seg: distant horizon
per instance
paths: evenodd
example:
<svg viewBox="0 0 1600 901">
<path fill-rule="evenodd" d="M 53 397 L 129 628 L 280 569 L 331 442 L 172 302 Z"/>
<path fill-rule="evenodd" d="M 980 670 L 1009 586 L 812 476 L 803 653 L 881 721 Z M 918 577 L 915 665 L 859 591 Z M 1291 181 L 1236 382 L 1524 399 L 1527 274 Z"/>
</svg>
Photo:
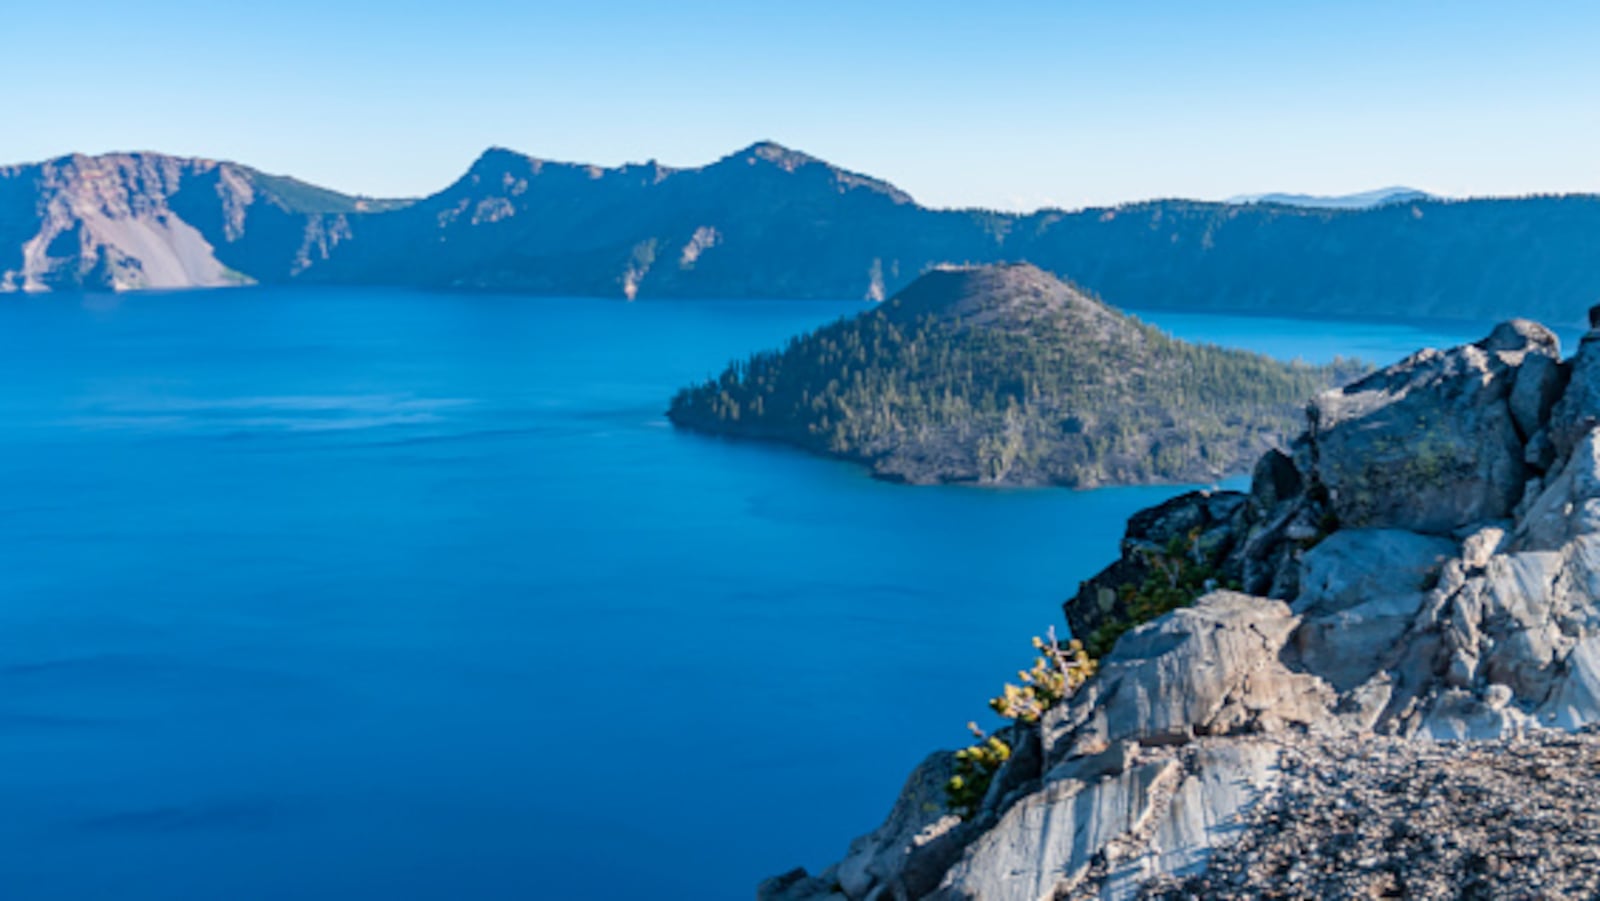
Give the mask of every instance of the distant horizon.
<svg viewBox="0 0 1600 901">
<path fill-rule="evenodd" d="M 249 8 L 183 0 L 154 0 L 133 10 L 117 0 L 84 0 L 66 21 L 48 4 L 22 5 L 7 17 L 14 41 L 0 60 L 0 76 L 13 85 L 45 85 L 9 97 L 0 160 L 29 160 L 131 147 L 242 163 L 366 197 L 422 197 L 451 181 L 479 149 L 498 145 L 607 167 L 653 157 L 675 167 L 693 167 L 761 136 L 893 183 L 932 209 L 1079 209 L 1174 197 L 1213 201 L 1270 190 L 1338 197 L 1395 184 L 1456 198 L 1600 192 L 1599 71 L 1589 39 L 1600 30 L 1600 6 L 1545 0 L 1509 9 L 1479 0 L 1398 4 L 1356 0 L 1330 7 L 1235 0 L 1205 6 L 1150 0 L 1113 6 L 1018 0 L 980 9 L 946 0 L 740 8 L 704 0 L 664 6 L 633 0 L 600 0 L 584 5 L 459 0 L 449 5 L 297 0 Z"/>
</svg>

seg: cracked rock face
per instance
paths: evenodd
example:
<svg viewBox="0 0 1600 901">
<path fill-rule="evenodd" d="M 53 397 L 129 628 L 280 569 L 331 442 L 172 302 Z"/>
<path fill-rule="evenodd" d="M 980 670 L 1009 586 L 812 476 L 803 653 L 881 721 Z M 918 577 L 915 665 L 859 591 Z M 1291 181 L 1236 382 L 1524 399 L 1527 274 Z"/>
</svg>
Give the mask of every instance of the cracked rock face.
<svg viewBox="0 0 1600 901">
<path fill-rule="evenodd" d="M 1551 764 L 1497 766 L 1496 748 L 1558 762 L 1565 753 L 1595 770 L 1594 737 L 1562 737 L 1600 722 L 1600 332 L 1586 338 L 1575 360 L 1562 362 L 1554 335 L 1535 323 L 1513 320 L 1473 345 L 1418 354 L 1309 405 L 1307 429 L 1287 453 L 1272 452 L 1256 468 L 1252 491 L 1185 495 L 1133 518 L 1121 560 L 1085 584 L 1066 609 L 1075 630 L 1120 615 L 1115 592 L 1146 577 L 1139 550 L 1178 535 L 1194 535 L 1196 554 L 1246 592 L 1216 591 L 1123 635 L 1093 678 L 1034 727 L 1012 726 L 1013 756 L 980 811 L 965 823 L 930 808 L 928 778 L 949 755 L 924 762 L 885 826 L 852 846 L 852 857 L 818 877 L 801 875 L 763 887 L 762 897 L 1002 899 L 1220 896 L 1353 897 L 1400 888 L 1429 898 L 1438 886 L 1472 883 L 1489 895 L 1516 894 L 1519 879 L 1592 894 L 1600 870 L 1595 853 L 1539 849 L 1511 859 L 1510 842 L 1566 841 L 1559 823 L 1593 834 L 1589 808 L 1563 813 L 1559 788 L 1522 790 Z M 1534 812 L 1507 825 L 1442 814 L 1425 789 L 1461 780 L 1484 817 L 1503 808 Z M 1407 823 L 1437 821 L 1437 829 L 1465 829 L 1457 847 L 1435 849 Z M 1440 853 L 1436 867 L 1411 870 L 1396 848 Z M 1316 845 L 1339 828 L 1350 834 L 1350 853 Z M 1359 787 L 1341 795 L 1324 771 Z M 1319 830 L 1294 824 L 1310 808 Z M 1526 858 L 1546 862 L 1530 876 Z"/>
</svg>

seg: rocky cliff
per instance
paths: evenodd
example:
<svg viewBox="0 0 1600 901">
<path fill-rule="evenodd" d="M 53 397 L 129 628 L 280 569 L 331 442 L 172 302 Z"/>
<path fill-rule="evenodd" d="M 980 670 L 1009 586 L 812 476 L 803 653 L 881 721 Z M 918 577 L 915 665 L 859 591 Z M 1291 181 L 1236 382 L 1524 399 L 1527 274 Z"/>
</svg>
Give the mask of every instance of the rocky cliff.
<svg viewBox="0 0 1600 901">
<path fill-rule="evenodd" d="M 1600 878 L 1593 805 L 1574 803 L 1583 780 L 1555 779 L 1552 768 L 1570 765 L 1594 772 L 1593 737 L 1561 738 L 1600 721 L 1600 331 L 1591 331 L 1572 359 L 1563 360 L 1551 331 L 1518 319 L 1467 347 L 1422 352 L 1309 404 L 1306 431 L 1286 450 L 1264 456 L 1248 493 L 1191 493 L 1134 518 L 1119 562 L 1085 584 L 1065 610 L 1074 630 L 1113 638 L 1096 674 L 1032 724 L 1019 722 L 1002 733 L 1013 749 L 976 810 L 961 819 L 947 809 L 942 788 L 957 764 L 949 752 L 934 753 L 913 773 L 888 820 L 818 877 L 796 871 L 763 884 L 762 898 L 967 898 L 1294 897 L 1453 896 L 1470 885 L 1477 898 L 1591 890 Z M 1139 622 L 1141 594 L 1185 565 L 1216 574 L 1171 612 Z"/>
<path fill-rule="evenodd" d="M 0 168 L 0 292 L 87 288 L 117 290 L 224 286 L 293 275 L 321 260 L 349 233 L 348 215 L 398 207 L 399 203 L 350 197 L 232 163 L 137 153 L 66 157 L 39 164 Z"/>
<path fill-rule="evenodd" d="M 458 181 L 414 204 L 353 198 L 230 163 L 139 154 L 66 157 L 45 163 L 0 169 L 0 291 L 85 287 L 127 288 L 225 284 L 237 279 L 518 290 L 532 293 L 630 297 L 888 298 L 935 264 L 1028 261 L 1131 308 L 1489 320 L 1517 311 L 1567 323 L 1600 293 L 1600 198 L 1586 195 L 1457 201 L 1415 198 L 1355 209 L 1164 200 L 1077 211 L 1045 210 L 1029 214 L 927 209 L 893 185 L 764 141 L 697 168 L 677 168 L 651 163 L 607 167 L 549 161 L 498 148 L 484 153 Z"/>
</svg>

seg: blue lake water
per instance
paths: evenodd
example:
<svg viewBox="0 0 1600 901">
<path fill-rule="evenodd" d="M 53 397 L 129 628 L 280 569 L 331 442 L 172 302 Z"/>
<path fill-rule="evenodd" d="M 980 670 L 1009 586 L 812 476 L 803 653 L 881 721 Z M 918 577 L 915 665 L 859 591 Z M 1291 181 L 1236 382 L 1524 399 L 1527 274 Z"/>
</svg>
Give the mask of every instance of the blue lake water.
<svg viewBox="0 0 1600 901">
<path fill-rule="evenodd" d="M 1029 658 L 1029 637 L 1060 621 L 1058 602 L 1113 555 L 1125 516 L 1178 488 L 1007 491 L 886 485 L 843 463 L 675 432 L 660 415 L 675 386 L 862 305 L 812 302 L 622 302 L 388 292 L 255 289 L 129 296 L 7 298 L 0 302 L 0 897 L 8 899 L 749 898 L 759 876 L 832 860 L 885 813 L 906 771 L 931 748 L 959 744 L 990 693 Z M 1148 314 L 1181 335 L 1318 361 L 1340 353 L 1386 362 L 1422 345 L 1474 339 L 1486 329 Z"/>
</svg>

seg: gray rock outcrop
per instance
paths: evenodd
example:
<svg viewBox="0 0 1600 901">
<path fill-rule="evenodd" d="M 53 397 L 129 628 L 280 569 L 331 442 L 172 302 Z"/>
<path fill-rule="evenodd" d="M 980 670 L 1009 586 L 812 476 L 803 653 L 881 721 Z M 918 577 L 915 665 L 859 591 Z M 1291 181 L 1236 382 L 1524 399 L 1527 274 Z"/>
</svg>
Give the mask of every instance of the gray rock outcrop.
<svg viewBox="0 0 1600 901">
<path fill-rule="evenodd" d="M 872 860 L 850 866 L 871 878 L 819 880 L 844 898 L 1034 899 L 1127 897 L 1219 884 L 1208 869 L 1218 849 L 1276 847 L 1286 840 L 1279 798 L 1306 791 L 1305 760 L 1355 760 L 1370 746 L 1376 759 L 1447 766 L 1460 755 L 1405 751 L 1440 740 L 1512 743 L 1600 724 L 1600 334 L 1590 333 L 1574 362 L 1562 362 L 1554 336 L 1534 323 L 1513 320 L 1471 346 L 1421 353 L 1310 404 L 1307 430 L 1288 451 L 1263 458 L 1250 492 L 1185 495 L 1135 517 L 1119 562 L 1086 583 L 1065 609 L 1073 629 L 1100 628 L 1133 609 L 1127 598 L 1149 576 L 1148 547 L 1180 536 L 1189 559 L 1246 590 L 1210 590 L 1186 606 L 1125 630 L 1089 681 L 1032 726 L 1013 725 L 1007 736 L 1038 751 L 1013 757 L 976 815 L 934 829 L 944 842 L 913 883 L 898 874 L 942 811 L 926 809 L 908 820 L 901 804 L 882 829 L 851 847 Z M 1226 878 L 1247 881 L 1270 860 L 1294 866 L 1286 853 L 1226 850 Z M 1404 882 L 1399 870 L 1348 884 Z M 1345 884 L 1330 870 L 1316 884 Z M 926 804 L 927 787 L 907 792 Z"/>
</svg>

